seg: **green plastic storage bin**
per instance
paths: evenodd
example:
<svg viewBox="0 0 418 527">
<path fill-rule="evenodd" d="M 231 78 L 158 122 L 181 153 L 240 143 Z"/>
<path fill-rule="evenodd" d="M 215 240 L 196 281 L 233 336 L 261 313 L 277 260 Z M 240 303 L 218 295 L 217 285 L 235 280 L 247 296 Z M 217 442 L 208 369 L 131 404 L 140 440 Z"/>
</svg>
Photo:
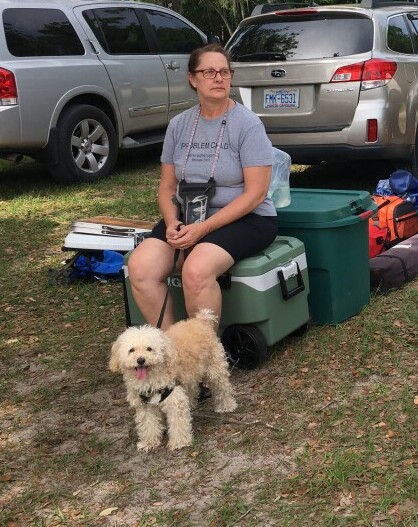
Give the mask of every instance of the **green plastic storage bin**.
<svg viewBox="0 0 418 527">
<path fill-rule="evenodd" d="M 291 205 L 277 210 L 279 235 L 295 236 L 304 243 L 307 257 L 310 287 L 308 301 L 313 321 L 319 324 L 337 324 L 358 313 L 370 301 L 370 286 L 368 244 L 368 218 L 378 209 L 367 191 L 314 189 L 291 189 Z"/>
<path fill-rule="evenodd" d="M 307 298 L 309 291 L 309 281 L 304 244 L 293 237 L 279 236 L 267 249 L 234 265 L 227 274 L 219 278 L 222 291 L 222 314 L 218 333 L 232 362 L 238 361 L 237 367 L 251 369 L 264 360 L 268 352 L 267 348 L 297 330 L 305 329 L 309 320 L 309 310 Z M 129 252 L 125 257 L 124 271 L 125 275 L 124 285 L 127 325 L 143 324 L 144 320 L 132 297 L 127 267 Z M 187 318 L 180 275 L 173 275 L 169 280 L 169 285 L 173 299 L 176 320 Z"/>
</svg>

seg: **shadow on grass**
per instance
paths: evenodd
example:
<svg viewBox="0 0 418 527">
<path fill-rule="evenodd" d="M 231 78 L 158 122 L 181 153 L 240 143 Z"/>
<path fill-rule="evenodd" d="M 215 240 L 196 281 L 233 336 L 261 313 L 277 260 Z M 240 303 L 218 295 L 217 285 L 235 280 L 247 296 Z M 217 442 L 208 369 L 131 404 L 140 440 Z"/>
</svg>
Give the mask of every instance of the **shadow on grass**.
<svg viewBox="0 0 418 527">
<path fill-rule="evenodd" d="M 53 230 L 58 224 L 51 218 L 42 218 L 38 217 L 28 219 L 24 218 L 20 219 L 12 218 L 2 219 L 0 224 L 2 228 L 2 243 L 3 247 L 13 247 L 17 250 L 19 250 L 24 254 L 30 252 L 32 248 L 40 248 L 44 249 L 45 239 Z"/>
<path fill-rule="evenodd" d="M 290 183 L 292 188 L 316 188 L 346 190 L 366 190 L 373 193 L 379 180 L 388 178 L 391 172 L 397 168 L 392 163 L 380 161 L 354 162 L 341 161 L 343 162 L 334 162 L 322 163 L 318 165 L 304 166 L 293 165 Z"/>
<path fill-rule="evenodd" d="M 379 179 L 386 179 L 396 167 L 393 163 L 381 161 L 350 162 L 346 160 L 339 162 L 331 162 L 308 166 L 296 165 L 292 166 L 291 187 L 296 188 L 322 188 L 356 190 L 366 190 L 373 193 Z M 20 164 L 13 164 L 0 160 L 0 199 L 9 200 L 27 194 L 47 195 L 60 193 L 63 186 L 53 181 L 45 167 L 29 158 L 25 158 Z M 161 152 L 161 145 L 154 145 L 150 147 L 121 151 L 112 177 L 146 169 L 151 165 L 159 164 Z"/>
<path fill-rule="evenodd" d="M 54 181 L 48 172 L 46 167 L 30 158 L 26 157 L 19 163 L 15 164 L 0 160 L 0 200 L 11 200 L 17 197 L 29 194 L 43 195 L 58 194 L 62 192 L 62 189 L 68 188 Z M 154 145 L 152 146 L 120 152 L 116 166 L 113 172 L 114 176 L 128 172 L 137 171 L 159 163 L 161 152 L 161 145 Z"/>
</svg>

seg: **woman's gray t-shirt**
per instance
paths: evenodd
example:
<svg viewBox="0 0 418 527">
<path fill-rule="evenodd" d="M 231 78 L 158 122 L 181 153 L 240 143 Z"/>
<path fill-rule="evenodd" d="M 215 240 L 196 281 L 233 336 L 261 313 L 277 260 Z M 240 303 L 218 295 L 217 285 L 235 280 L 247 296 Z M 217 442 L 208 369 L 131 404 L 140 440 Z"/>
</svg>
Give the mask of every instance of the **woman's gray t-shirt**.
<svg viewBox="0 0 418 527">
<path fill-rule="evenodd" d="M 272 165 L 272 145 L 266 134 L 264 126 L 258 117 L 238 102 L 227 114 L 225 129 L 221 145 L 219 158 L 215 170 L 216 192 L 210 201 L 209 215 L 226 205 L 243 192 L 244 182 L 242 168 L 247 167 Z M 212 120 L 206 119 L 200 116 L 193 140 L 185 170 L 185 178 L 187 182 L 206 182 L 211 174 L 212 166 L 221 127 L 223 116 Z M 167 129 L 162 152 L 161 162 L 175 165 L 175 172 L 177 179 L 181 180 L 187 152 L 195 119 L 200 107 L 195 106 L 178 115 L 171 120 Z M 264 216 L 276 216 L 276 210 L 270 198 L 266 197 L 263 203 L 258 206 L 253 212 Z"/>
</svg>

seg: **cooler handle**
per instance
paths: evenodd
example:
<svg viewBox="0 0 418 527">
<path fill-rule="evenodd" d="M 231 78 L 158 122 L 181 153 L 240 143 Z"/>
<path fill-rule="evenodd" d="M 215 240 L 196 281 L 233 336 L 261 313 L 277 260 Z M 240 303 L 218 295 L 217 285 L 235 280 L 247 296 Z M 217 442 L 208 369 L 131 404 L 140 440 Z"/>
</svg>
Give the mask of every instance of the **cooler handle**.
<svg viewBox="0 0 418 527">
<path fill-rule="evenodd" d="M 361 219 L 364 220 L 371 218 L 374 214 L 374 211 L 372 210 L 367 210 L 363 212 L 359 214 L 358 214 Z"/>
<path fill-rule="evenodd" d="M 373 210 L 365 210 L 363 206 L 359 204 L 355 199 L 354 201 L 350 202 L 350 206 L 353 212 L 353 215 L 357 215 L 358 216 L 363 220 L 367 219 L 373 216 L 374 212 Z"/>
<path fill-rule="evenodd" d="M 289 291 L 287 285 L 282 268 L 277 271 L 278 277 L 281 287 L 282 297 L 286 301 L 305 290 L 305 287 L 301 271 L 297 262 L 292 262 L 296 265 L 297 271 L 296 277 L 297 281 L 297 285 L 293 289 Z"/>
</svg>

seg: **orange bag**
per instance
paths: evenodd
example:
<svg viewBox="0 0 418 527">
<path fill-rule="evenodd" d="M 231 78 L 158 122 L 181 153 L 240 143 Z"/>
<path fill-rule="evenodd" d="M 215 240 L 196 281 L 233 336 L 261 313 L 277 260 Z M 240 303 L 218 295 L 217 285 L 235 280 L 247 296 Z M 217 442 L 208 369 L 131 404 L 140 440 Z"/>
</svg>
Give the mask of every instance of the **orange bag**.
<svg viewBox="0 0 418 527">
<path fill-rule="evenodd" d="M 387 249 L 386 245 L 388 241 L 388 228 L 382 228 L 377 224 L 369 223 L 369 258 L 373 258 L 378 255 Z"/>
<path fill-rule="evenodd" d="M 395 245 L 403 240 L 411 237 L 418 233 L 418 212 L 412 203 L 398 196 L 393 195 L 387 196 L 373 195 L 372 197 L 378 207 L 377 213 L 369 220 L 369 232 L 371 232 L 372 226 L 377 226 L 382 229 L 387 229 L 387 238 L 385 244 L 386 248 Z"/>
</svg>

